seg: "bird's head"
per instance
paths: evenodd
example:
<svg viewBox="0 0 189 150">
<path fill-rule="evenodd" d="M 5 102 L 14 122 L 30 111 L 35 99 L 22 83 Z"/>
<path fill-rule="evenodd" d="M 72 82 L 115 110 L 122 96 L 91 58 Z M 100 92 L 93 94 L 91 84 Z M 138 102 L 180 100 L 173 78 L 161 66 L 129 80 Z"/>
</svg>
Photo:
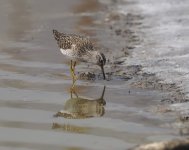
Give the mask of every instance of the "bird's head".
<svg viewBox="0 0 189 150">
<path fill-rule="evenodd" d="M 100 66 L 103 74 L 104 79 L 106 79 L 104 71 L 104 66 L 106 63 L 106 59 L 104 54 L 99 52 L 98 52 L 96 56 L 96 61 L 98 66 Z"/>
</svg>

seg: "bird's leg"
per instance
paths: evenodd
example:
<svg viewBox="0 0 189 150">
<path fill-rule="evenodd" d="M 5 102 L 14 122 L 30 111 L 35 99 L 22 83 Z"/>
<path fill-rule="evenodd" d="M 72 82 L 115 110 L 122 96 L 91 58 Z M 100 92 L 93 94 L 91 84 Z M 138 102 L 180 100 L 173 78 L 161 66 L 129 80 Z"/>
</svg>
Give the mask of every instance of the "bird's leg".
<svg viewBox="0 0 189 150">
<path fill-rule="evenodd" d="M 71 59 L 70 70 L 70 72 L 73 80 L 73 67 L 72 63 L 73 63 Z"/>
<path fill-rule="evenodd" d="M 71 60 L 71 63 L 70 70 L 73 81 L 77 80 L 76 79 L 75 70 L 76 62 Z"/>
<path fill-rule="evenodd" d="M 76 80 L 77 80 L 77 76 L 75 74 L 75 70 L 76 62 L 75 60 L 72 64 L 72 71 L 73 83 L 72 87 L 74 88 Z"/>
<path fill-rule="evenodd" d="M 75 73 L 76 61 L 74 61 L 73 66 L 74 73 L 73 71 L 74 75 L 74 81 L 78 80 L 77 79 L 77 75 L 76 77 Z"/>
<path fill-rule="evenodd" d="M 70 90 L 70 94 L 71 100 L 73 97 L 73 93 L 77 99 L 78 97 L 78 96 L 75 90 L 71 88 Z"/>
<path fill-rule="evenodd" d="M 70 88 L 71 96 L 74 89 L 74 78 L 73 67 L 72 63 L 73 64 L 72 60 L 71 59 L 70 70 L 70 71 L 73 83 L 71 89 Z"/>
<path fill-rule="evenodd" d="M 72 84 L 71 91 L 74 91 L 75 83 L 77 79 L 75 73 L 75 71 L 76 61 L 72 61 L 71 59 L 71 65 L 70 70 L 72 78 L 73 83 Z"/>
</svg>

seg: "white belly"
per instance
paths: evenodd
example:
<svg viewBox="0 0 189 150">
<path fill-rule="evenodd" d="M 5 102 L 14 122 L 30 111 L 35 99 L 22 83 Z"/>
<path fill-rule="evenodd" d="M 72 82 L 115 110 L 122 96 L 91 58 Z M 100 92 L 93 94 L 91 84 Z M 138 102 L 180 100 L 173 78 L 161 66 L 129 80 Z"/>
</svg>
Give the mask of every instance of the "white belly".
<svg viewBox="0 0 189 150">
<path fill-rule="evenodd" d="M 75 61 L 79 61 L 86 62 L 86 59 L 85 58 L 81 58 L 77 57 L 77 53 L 76 55 L 71 49 L 60 49 L 61 53 L 67 57 L 68 58 Z"/>
<path fill-rule="evenodd" d="M 72 54 L 70 49 L 60 49 L 61 53 L 64 55 L 69 56 L 73 56 L 70 54 Z"/>
<path fill-rule="evenodd" d="M 75 60 L 77 60 L 77 57 L 76 57 L 71 49 L 60 49 L 61 53 L 70 59 Z"/>
</svg>

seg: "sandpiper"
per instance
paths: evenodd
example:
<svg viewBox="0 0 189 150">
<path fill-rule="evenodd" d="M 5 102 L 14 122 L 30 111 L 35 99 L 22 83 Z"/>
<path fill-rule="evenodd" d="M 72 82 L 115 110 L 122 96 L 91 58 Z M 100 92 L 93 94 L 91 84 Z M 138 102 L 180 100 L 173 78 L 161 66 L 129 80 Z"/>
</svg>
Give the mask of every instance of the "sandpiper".
<svg viewBox="0 0 189 150">
<path fill-rule="evenodd" d="M 106 60 L 105 55 L 97 50 L 92 42 L 87 38 L 83 36 L 73 34 L 69 34 L 61 33 L 56 30 L 53 30 L 53 33 L 59 47 L 62 54 L 70 58 L 71 59 L 71 63 L 70 70 L 72 77 L 73 81 L 73 85 L 74 84 L 76 80 L 75 69 L 76 63 L 77 61 L 84 62 L 88 62 L 100 66 L 103 74 L 103 78 L 106 79 L 104 71 L 104 66 L 106 62 Z"/>
</svg>

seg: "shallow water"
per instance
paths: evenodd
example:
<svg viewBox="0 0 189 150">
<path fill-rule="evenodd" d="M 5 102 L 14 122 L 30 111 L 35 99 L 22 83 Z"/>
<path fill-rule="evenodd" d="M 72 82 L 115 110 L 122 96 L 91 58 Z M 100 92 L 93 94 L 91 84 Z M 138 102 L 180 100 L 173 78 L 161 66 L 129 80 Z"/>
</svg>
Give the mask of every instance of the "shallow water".
<svg viewBox="0 0 189 150">
<path fill-rule="evenodd" d="M 98 43 L 99 39 L 96 33 L 102 32 L 103 28 L 103 24 L 98 24 L 98 19 L 104 12 L 105 6 L 94 0 L 73 1 L 59 0 L 54 1 L 48 0 L 33 1 L 31 0 L 20 0 L 16 2 L 13 0 L 2 0 L 0 3 L 0 16 L 1 20 L 0 35 L 0 128 L 0 149 L 20 149 L 24 150 L 33 149 L 43 149 L 48 150 L 57 149 L 73 149 L 77 150 L 84 149 L 107 149 L 111 150 L 120 149 L 126 149 L 134 145 L 148 142 L 177 137 L 178 132 L 164 126 L 175 119 L 175 118 L 168 115 L 158 114 L 152 111 L 154 105 L 158 104 L 163 94 L 156 91 L 150 91 L 131 88 L 126 81 L 78 81 L 76 91 L 81 101 L 79 105 L 82 109 L 78 108 L 74 101 L 70 101 L 71 96 L 69 90 L 71 85 L 71 81 L 69 73 L 69 61 L 61 55 L 53 38 L 52 33 L 52 28 L 67 32 L 85 34 L 90 36 Z M 81 118 L 76 119 L 72 119 L 65 117 L 52 117 L 58 112 L 63 110 L 69 115 L 70 112 L 77 114 L 79 110 Z M 106 88 L 104 95 L 104 101 L 103 105 L 94 100 L 100 98 L 105 84 Z M 80 71 L 88 69 L 83 63 L 76 68 Z M 68 109 L 64 110 L 67 103 L 69 105 Z M 87 111 L 95 109 L 92 113 Z M 93 98 L 93 102 L 88 100 Z"/>
</svg>

